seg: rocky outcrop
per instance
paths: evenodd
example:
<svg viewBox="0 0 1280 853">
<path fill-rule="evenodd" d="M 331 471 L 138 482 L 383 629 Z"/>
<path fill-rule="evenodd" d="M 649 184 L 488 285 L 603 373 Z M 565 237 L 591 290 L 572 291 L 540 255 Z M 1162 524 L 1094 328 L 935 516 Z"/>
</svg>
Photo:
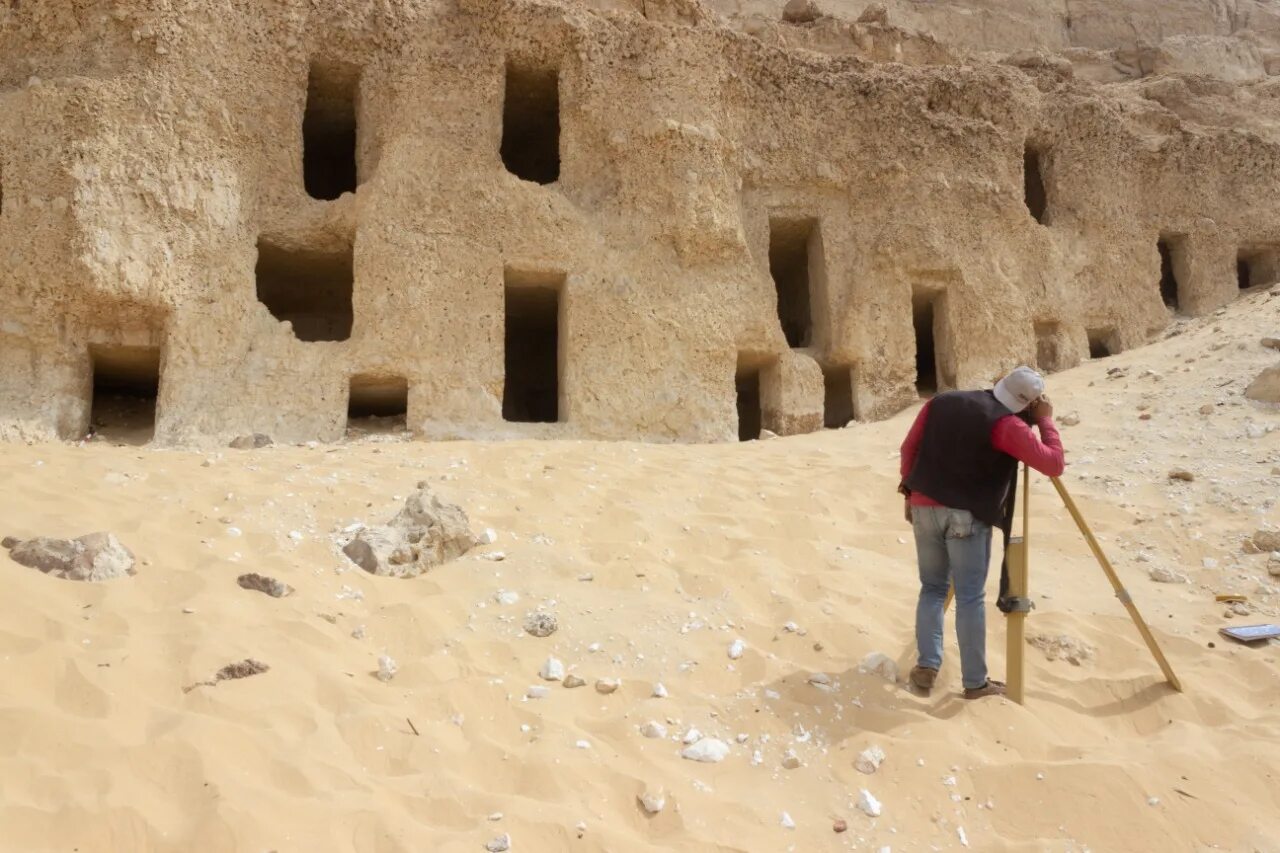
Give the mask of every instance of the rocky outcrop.
<svg viewBox="0 0 1280 853">
<path fill-rule="evenodd" d="M 387 524 L 362 528 L 343 548 L 344 553 L 365 571 L 380 576 L 407 578 L 419 575 L 431 568 L 463 555 L 478 542 L 470 528 L 466 513 L 458 506 L 442 502 L 425 481 L 419 483 L 416 491 L 406 499 L 404 507 Z"/>
<path fill-rule="evenodd" d="M 53 576 L 70 580 L 100 582 L 134 574 L 135 557 L 112 533 L 98 532 L 71 539 L 61 539 L 40 537 L 24 540 L 7 539 L 10 558 L 22 565 L 36 569 Z"/>
</svg>

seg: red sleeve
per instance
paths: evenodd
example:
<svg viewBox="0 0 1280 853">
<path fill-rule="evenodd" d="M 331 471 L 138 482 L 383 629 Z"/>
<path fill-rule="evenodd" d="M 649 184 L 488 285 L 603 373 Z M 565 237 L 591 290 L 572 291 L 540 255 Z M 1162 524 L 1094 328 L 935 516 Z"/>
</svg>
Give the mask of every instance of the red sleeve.
<svg viewBox="0 0 1280 853">
<path fill-rule="evenodd" d="M 912 469 L 922 438 L 930 403 L 926 402 L 916 417 L 900 449 L 900 477 L 905 479 Z"/>
<path fill-rule="evenodd" d="M 1039 439 L 1032 428 L 1018 417 L 1010 416 L 999 419 L 992 431 L 992 444 L 994 448 L 1011 456 L 1050 478 L 1060 476 L 1065 468 L 1064 453 L 1059 433 L 1051 418 L 1042 418 L 1037 421 L 1040 433 Z"/>
</svg>

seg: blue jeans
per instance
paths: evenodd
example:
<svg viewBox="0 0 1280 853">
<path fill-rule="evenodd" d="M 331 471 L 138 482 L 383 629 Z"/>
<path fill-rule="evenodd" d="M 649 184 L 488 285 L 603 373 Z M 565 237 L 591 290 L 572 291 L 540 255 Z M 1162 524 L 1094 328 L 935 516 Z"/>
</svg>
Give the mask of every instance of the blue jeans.
<svg viewBox="0 0 1280 853">
<path fill-rule="evenodd" d="M 945 507 L 917 507 L 911 507 L 918 558 L 921 587 L 916 614 L 916 632 L 919 666 L 937 669 L 941 667 L 943 647 L 944 605 L 949 586 L 954 583 L 956 595 L 956 630 L 960 653 L 963 686 L 967 689 L 981 687 L 986 684 L 988 674 L 985 657 L 985 592 L 991 548 L 991 526 L 973 517 L 969 511 Z"/>
</svg>

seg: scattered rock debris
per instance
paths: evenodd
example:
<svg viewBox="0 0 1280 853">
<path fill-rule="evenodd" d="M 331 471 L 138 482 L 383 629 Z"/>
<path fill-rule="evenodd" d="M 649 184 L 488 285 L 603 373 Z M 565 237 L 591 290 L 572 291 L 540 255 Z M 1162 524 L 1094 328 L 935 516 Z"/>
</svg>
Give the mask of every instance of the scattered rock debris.
<svg viewBox="0 0 1280 853">
<path fill-rule="evenodd" d="M 1073 665 L 1079 666 L 1094 659 L 1096 655 L 1096 648 L 1085 641 L 1063 634 L 1054 635 L 1045 633 L 1033 632 L 1025 637 L 1025 642 L 1043 652 L 1049 661 L 1064 660 Z"/>
<path fill-rule="evenodd" d="M 251 658 L 247 658 L 241 661 L 227 665 L 218 670 L 213 679 L 193 684 L 183 688 L 184 693 L 189 692 L 197 687 L 204 686 L 211 687 L 222 681 L 240 679 L 267 672 L 271 668 L 266 664 Z"/>
<path fill-rule="evenodd" d="M 239 576 L 236 581 L 240 587 L 250 590 L 259 591 L 276 598 L 281 598 L 289 595 L 295 591 L 292 587 L 274 578 L 254 573 L 247 573 Z"/>
</svg>

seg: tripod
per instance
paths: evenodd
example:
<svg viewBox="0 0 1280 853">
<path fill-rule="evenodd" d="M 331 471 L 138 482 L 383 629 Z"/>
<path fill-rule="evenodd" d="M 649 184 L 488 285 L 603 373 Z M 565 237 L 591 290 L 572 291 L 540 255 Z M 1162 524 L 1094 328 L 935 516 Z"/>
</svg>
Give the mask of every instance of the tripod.
<svg viewBox="0 0 1280 853">
<path fill-rule="evenodd" d="M 1007 697 L 1020 704 L 1024 703 L 1024 630 L 1026 616 L 1034 606 L 1028 597 L 1028 570 L 1030 509 L 1029 469 L 1023 465 L 1022 536 L 1010 538 L 1006 553 L 1008 571 L 1007 608 Z M 1116 596 L 1126 609 L 1169 684 L 1181 693 L 1181 684 L 1133 601 L 1060 478 L 1052 477 L 1051 481 L 1114 590 Z M 949 606 L 954 596 L 954 588 L 948 594 L 944 609 Z"/>
</svg>

